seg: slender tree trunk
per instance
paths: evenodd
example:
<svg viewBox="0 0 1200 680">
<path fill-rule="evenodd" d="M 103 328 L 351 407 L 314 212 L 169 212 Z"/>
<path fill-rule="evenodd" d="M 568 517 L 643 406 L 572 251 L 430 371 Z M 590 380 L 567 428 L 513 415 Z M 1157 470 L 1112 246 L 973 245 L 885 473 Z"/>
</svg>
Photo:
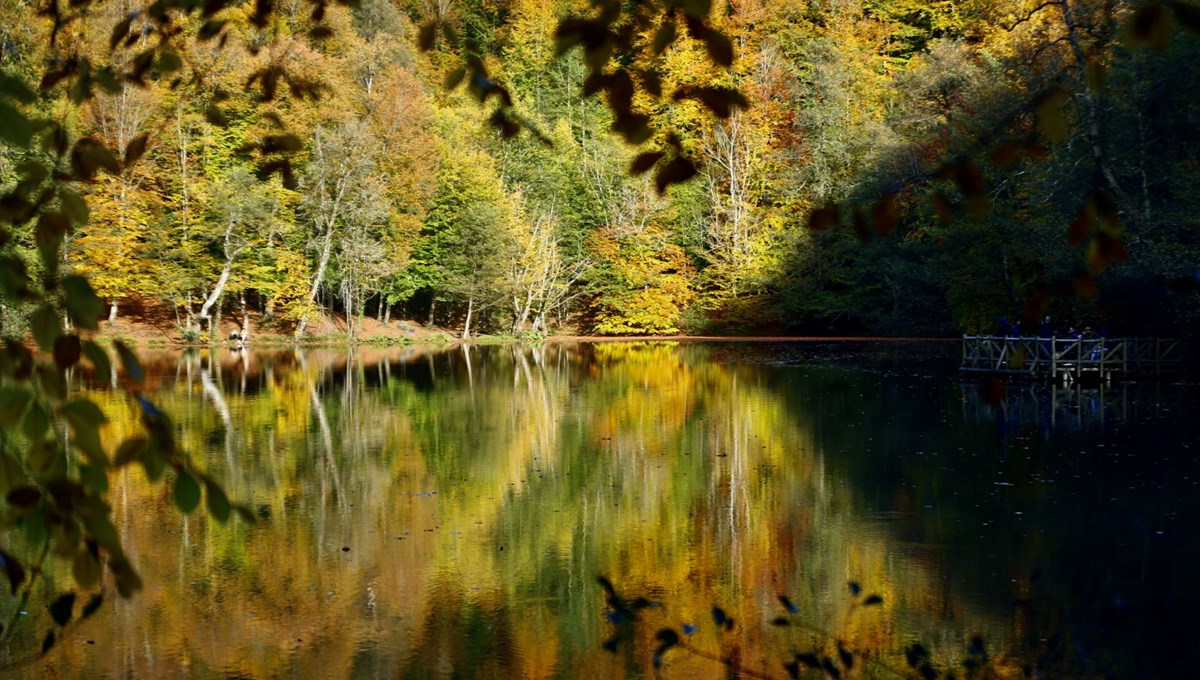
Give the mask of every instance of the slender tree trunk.
<svg viewBox="0 0 1200 680">
<path fill-rule="evenodd" d="M 473 311 L 473 303 L 474 301 L 473 296 L 470 296 L 468 302 L 468 308 L 463 330 L 461 336 L 462 339 L 466 340 L 470 338 L 470 327 Z"/>
<path fill-rule="evenodd" d="M 213 308 L 218 302 L 229 279 L 233 262 L 233 258 L 227 257 L 221 274 L 216 284 L 208 297 L 203 304 L 198 317 L 208 324 L 208 330 L 211 336 L 214 331 L 212 322 L 211 313 Z"/>
<path fill-rule="evenodd" d="M 116 321 L 118 309 L 118 301 L 116 297 L 112 297 L 110 300 L 110 308 L 108 317 L 107 321 L 110 325 L 115 323 Z"/>
<path fill-rule="evenodd" d="M 1097 171 L 1107 184 L 1118 204 L 1123 207 L 1129 204 L 1127 194 L 1116 180 L 1107 156 L 1105 153 L 1096 95 L 1086 81 L 1087 61 L 1078 36 L 1079 31 L 1069 0 L 1061 0 L 1060 7 L 1067 33 L 1067 37 L 1074 56 L 1082 85 L 1080 95 L 1084 103 L 1085 130 L 1087 139 Z"/>
<path fill-rule="evenodd" d="M 243 342 L 249 336 L 250 330 L 250 323 L 247 303 L 246 302 L 246 296 L 244 288 L 240 293 L 240 303 L 242 311 L 241 338 L 242 336 Z"/>
<path fill-rule="evenodd" d="M 429 310 L 428 320 L 426 324 L 428 328 L 432 328 L 434 324 L 436 302 L 437 300 L 435 295 L 431 300 Z"/>
<path fill-rule="evenodd" d="M 321 257 L 312 284 L 308 298 L 310 304 L 315 303 L 331 256 L 333 231 L 332 225 L 327 225 Z M 299 339 L 303 337 L 307 328 L 308 314 L 302 317 L 295 333 L 295 338 Z"/>
<path fill-rule="evenodd" d="M 385 326 L 390 323 L 391 304 L 385 304 L 384 307 L 384 315 L 383 322 Z"/>
</svg>

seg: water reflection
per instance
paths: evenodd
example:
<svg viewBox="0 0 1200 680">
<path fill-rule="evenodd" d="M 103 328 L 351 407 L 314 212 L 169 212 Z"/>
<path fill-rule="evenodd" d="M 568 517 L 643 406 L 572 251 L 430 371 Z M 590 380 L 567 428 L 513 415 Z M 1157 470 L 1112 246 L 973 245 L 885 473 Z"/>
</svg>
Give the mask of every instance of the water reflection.
<svg viewBox="0 0 1200 680">
<path fill-rule="evenodd" d="M 1185 588 L 1184 560 L 1197 545 L 1186 494 L 1195 492 L 1194 425 L 1170 412 L 1106 411 L 1105 429 L 1061 427 L 994 437 L 994 414 L 972 401 L 951 373 L 907 372 L 897 359 L 860 360 L 843 348 L 832 357 L 808 346 L 681 346 L 662 344 L 620 344 L 198 353 L 147 357 L 148 390 L 180 425 L 180 441 L 231 493 L 259 510 L 260 523 L 221 526 L 171 510 L 168 492 L 131 469 L 111 480 L 117 526 L 149 588 L 135 599 L 106 608 L 43 663 L 28 670 L 29 677 L 632 677 L 653 676 L 654 633 L 663 626 L 696 626 L 689 642 L 780 678 L 793 651 L 832 650 L 836 641 L 871 660 L 855 671 L 878 677 L 904 668 L 903 648 L 920 639 L 948 664 L 960 660 L 969 635 L 981 633 L 999 656 L 1019 661 L 1043 656 L 1061 668 L 1134 677 L 1173 667 L 1146 657 L 1183 628 L 1153 622 L 1150 611 L 1186 615 L 1197 596 L 1157 597 L 1153 583 Z M 611 655 L 600 647 L 611 633 L 596 575 L 657 603 L 644 611 L 633 641 Z M 114 419 L 106 434 L 110 443 L 136 430 L 136 413 L 105 381 L 83 385 Z M 723 671 L 709 660 L 672 652 L 663 671 L 667 677 L 716 677 Z M 806 627 L 775 628 L 779 593 L 790 594 Z M 1022 392 L 998 406 L 1007 424 L 1016 413 L 1042 414 Z M 718 602 L 740 625 L 719 633 L 709 614 Z M 883 598 L 882 606 L 865 606 L 846 587 L 851 580 Z M 1136 454 L 1152 442 L 1160 467 L 1148 470 Z M 1093 555 L 1117 547 L 1117 555 L 1099 565 Z"/>
<path fill-rule="evenodd" d="M 961 383 L 964 420 L 983 423 L 994 422 L 1000 437 L 1016 436 L 1029 427 L 1037 430 L 1047 437 L 1057 430 L 1075 431 L 1096 430 L 1104 432 L 1112 425 L 1129 421 L 1131 393 L 1144 395 L 1138 404 L 1143 410 L 1161 407 L 1160 400 L 1146 394 L 1147 390 L 1124 383 L 1088 386 L 1045 383 L 1014 383 L 990 382 L 981 387 L 980 383 L 973 381 Z"/>
</svg>

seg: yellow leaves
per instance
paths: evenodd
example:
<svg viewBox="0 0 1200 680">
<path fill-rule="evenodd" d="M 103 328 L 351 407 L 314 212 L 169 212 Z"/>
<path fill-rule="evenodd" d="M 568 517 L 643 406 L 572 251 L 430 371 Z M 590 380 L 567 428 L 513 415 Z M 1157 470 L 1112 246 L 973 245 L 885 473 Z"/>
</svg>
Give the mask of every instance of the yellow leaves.
<svg viewBox="0 0 1200 680">
<path fill-rule="evenodd" d="M 595 299 L 592 306 L 595 311 L 594 329 L 601 334 L 670 334 L 678 332 L 677 319 L 697 295 L 692 285 L 693 272 L 685 251 L 666 240 L 666 233 L 661 227 L 651 226 L 622 236 L 610 231 L 600 233 L 591 241 L 591 249 L 603 269 L 610 273 L 604 292 Z"/>
</svg>

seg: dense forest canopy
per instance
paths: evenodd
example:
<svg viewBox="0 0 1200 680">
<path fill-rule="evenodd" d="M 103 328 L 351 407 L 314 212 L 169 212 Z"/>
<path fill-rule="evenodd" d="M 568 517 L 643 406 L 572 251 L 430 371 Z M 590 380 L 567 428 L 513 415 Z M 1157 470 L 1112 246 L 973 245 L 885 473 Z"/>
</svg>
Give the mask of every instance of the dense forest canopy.
<svg viewBox="0 0 1200 680">
<path fill-rule="evenodd" d="M 151 50 L 153 16 L 136 2 L 103 2 L 56 30 L 39 3 L 7 0 L 0 7 L 1 189 L 10 192 L 47 153 L 21 146 L 35 133 L 27 120 L 57 120 L 67 140 L 87 139 L 134 156 L 76 187 L 91 214 L 49 246 L 31 224 L 16 225 L 2 249 L 37 271 L 39 249 L 55 248 L 64 270 L 86 274 L 115 322 L 128 300 L 169 310 L 185 338 L 207 333 L 222 314 L 301 336 L 320 315 L 344 314 L 352 336 L 362 315 L 413 318 L 472 332 L 541 334 L 563 329 L 609 334 L 698 332 L 939 333 L 991 330 L 997 318 L 1048 314 L 1133 334 L 1194 332 L 1200 308 L 1200 232 L 1195 225 L 1200 48 L 1183 30 L 1195 23 L 1196 6 L 1103 0 L 988 2 L 980 0 L 738 0 L 714 5 L 709 20 L 729 41 L 737 60 L 724 69 L 720 49 L 673 13 L 603 61 L 563 40 L 563 19 L 595 13 L 579 0 L 364 0 L 351 6 L 283 2 L 263 19 L 258 3 L 232 4 L 210 17 L 182 14 L 170 50 Z M 639 74 L 626 108 L 650 122 L 651 145 L 697 161 L 698 175 L 661 193 L 647 167 L 637 132 L 613 123 L 615 88 L 587 97 L 580 89 L 595 68 Z M 5 336 L 25 336 L 33 308 L 9 301 L 0 319 Z M 141 76 L 132 87 L 110 87 L 99 65 L 116 63 Z M 715 117 L 707 92 L 738 92 L 746 103 Z M 479 105 L 479 89 L 496 83 L 510 100 L 496 118 L 497 96 Z M 73 55 L 72 78 L 46 83 L 63 54 Z M 646 95 L 650 77 L 671 98 Z"/>
</svg>

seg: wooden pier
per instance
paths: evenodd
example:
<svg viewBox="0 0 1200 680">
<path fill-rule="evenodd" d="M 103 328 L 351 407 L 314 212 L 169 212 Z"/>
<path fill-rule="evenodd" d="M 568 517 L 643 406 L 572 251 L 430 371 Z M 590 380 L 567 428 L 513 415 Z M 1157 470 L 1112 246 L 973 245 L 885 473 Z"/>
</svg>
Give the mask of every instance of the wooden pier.
<svg viewBox="0 0 1200 680">
<path fill-rule="evenodd" d="M 1080 381 L 1105 381 L 1143 375 L 1161 375 L 1176 368 L 1182 362 L 1179 340 L 1162 338 L 1047 338 L 980 336 L 963 336 L 961 371 L 1052 380 L 1068 383 Z"/>
</svg>

